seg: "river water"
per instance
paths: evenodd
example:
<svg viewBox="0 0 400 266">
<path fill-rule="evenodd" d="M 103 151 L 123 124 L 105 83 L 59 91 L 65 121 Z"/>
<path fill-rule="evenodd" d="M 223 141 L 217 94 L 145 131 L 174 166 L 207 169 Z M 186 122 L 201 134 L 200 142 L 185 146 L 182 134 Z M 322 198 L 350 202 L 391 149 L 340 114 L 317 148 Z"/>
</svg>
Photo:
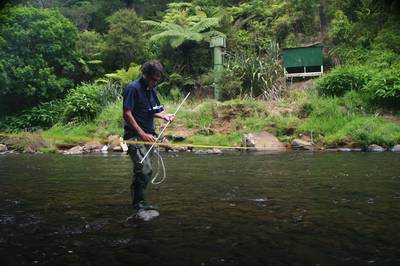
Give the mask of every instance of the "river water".
<svg viewBox="0 0 400 266">
<path fill-rule="evenodd" d="M 129 192 L 131 169 L 130 157 L 121 154 L 69 156 L 57 155 L 0 155 L 0 265 L 400 265 L 400 154 L 390 153 L 257 153 L 232 153 L 221 155 L 197 155 L 189 153 L 163 154 L 167 170 L 167 180 L 160 185 L 151 185 L 146 193 L 148 201 L 159 206 L 160 216 L 149 222 L 126 224 L 125 219 L 131 214 Z"/>
</svg>

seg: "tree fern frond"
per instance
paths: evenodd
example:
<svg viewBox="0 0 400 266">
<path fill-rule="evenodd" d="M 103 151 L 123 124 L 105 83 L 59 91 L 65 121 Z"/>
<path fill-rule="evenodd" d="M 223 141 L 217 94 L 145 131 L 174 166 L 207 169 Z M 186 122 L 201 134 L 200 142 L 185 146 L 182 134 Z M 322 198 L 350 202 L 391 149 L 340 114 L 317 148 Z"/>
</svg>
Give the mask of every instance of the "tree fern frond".
<svg viewBox="0 0 400 266">
<path fill-rule="evenodd" d="M 162 27 L 162 23 L 156 21 L 148 20 L 145 20 L 141 21 L 141 23 L 151 27 L 154 28 L 158 29 Z"/>
<path fill-rule="evenodd" d="M 184 38 L 180 36 L 181 37 L 174 38 L 176 39 L 171 39 L 170 41 L 170 45 L 174 48 L 176 48 L 182 44 L 185 40 L 185 38 Z"/>
<path fill-rule="evenodd" d="M 210 31 L 203 33 L 202 34 L 204 40 L 208 41 L 212 38 L 210 37 L 217 36 L 221 36 L 225 37 L 227 36 L 223 33 L 219 31 L 213 30 L 211 31 Z"/>
<path fill-rule="evenodd" d="M 201 32 L 213 27 L 217 27 L 219 24 L 219 18 L 207 18 L 203 19 L 198 22 L 191 27 L 190 28 L 191 31 L 197 32 Z"/>
</svg>

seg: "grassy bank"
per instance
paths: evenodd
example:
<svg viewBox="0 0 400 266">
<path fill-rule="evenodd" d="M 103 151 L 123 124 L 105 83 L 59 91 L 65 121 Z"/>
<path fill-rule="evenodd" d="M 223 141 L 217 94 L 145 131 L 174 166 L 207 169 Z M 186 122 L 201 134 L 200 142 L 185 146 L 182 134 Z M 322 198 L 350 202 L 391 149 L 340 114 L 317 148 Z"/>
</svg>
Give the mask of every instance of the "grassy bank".
<svg viewBox="0 0 400 266">
<path fill-rule="evenodd" d="M 269 102 L 250 99 L 241 100 L 237 99 L 223 102 L 211 100 L 191 100 L 183 106 L 177 116 L 177 120 L 166 131 L 166 136 L 182 136 L 186 137 L 185 143 L 211 145 L 235 146 L 240 145 L 243 134 L 252 132 L 267 131 L 275 135 L 284 143 L 289 143 L 294 139 L 304 135 L 308 136 L 316 144 L 327 147 L 339 147 L 343 146 L 356 147 L 364 147 L 371 144 L 376 144 L 389 147 L 400 143 L 400 124 L 397 116 L 386 116 L 369 112 L 348 95 L 341 97 L 320 97 L 311 89 L 307 91 L 301 90 L 292 90 L 282 100 Z M 90 138 L 106 139 L 110 135 L 122 135 L 121 101 L 118 101 L 105 107 L 92 122 L 58 124 L 41 134 L 45 138 L 55 138 L 54 143 L 81 143 Z M 179 104 L 164 100 L 167 110 L 173 112 Z M 161 129 L 163 121 L 157 120 L 157 127 Z M 57 139 L 60 135 L 63 139 Z"/>
</svg>

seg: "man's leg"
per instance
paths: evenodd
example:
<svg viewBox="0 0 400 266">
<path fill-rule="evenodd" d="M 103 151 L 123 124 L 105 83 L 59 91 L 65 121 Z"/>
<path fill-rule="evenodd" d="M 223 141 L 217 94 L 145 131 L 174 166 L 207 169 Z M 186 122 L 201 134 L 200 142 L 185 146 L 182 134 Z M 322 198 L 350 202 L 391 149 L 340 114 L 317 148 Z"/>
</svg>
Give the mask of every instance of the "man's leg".
<svg viewBox="0 0 400 266">
<path fill-rule="evenodd" d="M 152 150 L 145 159 L 142 164 L 140 163 L 144 156 L 147 152 L 150 146 L 146 145 L 129 145 L 129 149 L 128 152 L 132 160 L 133 164 L 133 177 L 131 187 L 131 191 L 132 203 L 135 209 L 141 208 L 145 208 L 144 201 L 144 197 L 145 191 L 150 180 L 152 175 L 152 165 L 151 161 L 153 156 L 153 152 Z"/>
</svg>

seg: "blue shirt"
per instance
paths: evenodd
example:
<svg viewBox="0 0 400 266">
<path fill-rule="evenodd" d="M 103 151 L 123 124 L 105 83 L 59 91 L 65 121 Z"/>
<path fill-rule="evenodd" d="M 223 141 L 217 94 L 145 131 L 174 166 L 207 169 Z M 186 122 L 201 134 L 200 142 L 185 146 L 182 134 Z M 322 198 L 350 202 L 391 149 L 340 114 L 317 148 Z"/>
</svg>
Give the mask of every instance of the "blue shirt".
<svg viewBox="0 0 400 266">
<path fill-rule="evenodd" d="M 156 95 L 156 88 L 147 88 L 146 82 L 143 77 L 130 83 L 125 87 L 123 95 L 123 110 L 130 110 L 134 118 L 140 127 L 147 133 L 151 134 L 155 134 L 154 123 L 154 112 L 152 111 L 152 107 L 157 106 L 159 101 Z M 125 131 L 130 131 L 136 133 L 136 131 L 124 120 L 124 127 Z"/>
</svg>

